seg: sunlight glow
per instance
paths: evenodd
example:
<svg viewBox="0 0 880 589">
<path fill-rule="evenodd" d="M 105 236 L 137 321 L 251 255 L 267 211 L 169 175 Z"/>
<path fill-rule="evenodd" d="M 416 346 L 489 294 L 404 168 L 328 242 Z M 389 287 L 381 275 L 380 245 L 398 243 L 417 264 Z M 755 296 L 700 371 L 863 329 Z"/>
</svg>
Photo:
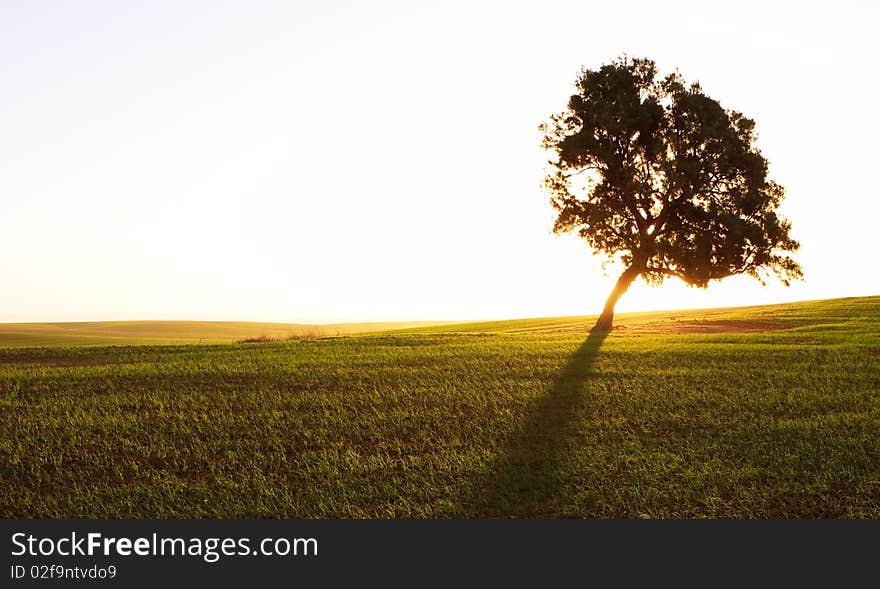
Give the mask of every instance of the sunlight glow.
<svg viewBox="0 0 880 589">
<path fill-rule="evenodd" d="M 788 192 L 781 212 L 792 221 L 807 282 L 788 288 L 737 277 L 699 291 L 671 281 L 656 289 L 637 282 L 617 306 L 619 311 L 754 304 L 879 293 L 877 273 L 865 272 L 866 257 L 876 252 L 874 221 L 880 213 L 880 199 L 870 177 L 880 122 L 870 114 L 880 89 L 875 71 L 877 6 L 867 3 L 815 5 L 745 2 L 733 13 L 719 5 L 691 2 L 592 5 L 584 2 L 500 3 L 216 3 L 205 2 L 95 3 L 8 3 L 0 7 L 0 73 L 4 80 L 4 109 L 0 114 L 0 271 L 0 321 L 170 319 L 306 322 L 534 317 L 598 313 L 617 276 L 572 236 L 551 236 L 553 212 L 541 187 L 546 156 L 539 147 L 538 124 L 564 107 L 580 66 L 595 67 L 621 54 L 651 57 L 666 71 L 677 68 L 723 104 L 756 120 L 761 150 L 771 163 L 771 174 Z"/>
</svg>

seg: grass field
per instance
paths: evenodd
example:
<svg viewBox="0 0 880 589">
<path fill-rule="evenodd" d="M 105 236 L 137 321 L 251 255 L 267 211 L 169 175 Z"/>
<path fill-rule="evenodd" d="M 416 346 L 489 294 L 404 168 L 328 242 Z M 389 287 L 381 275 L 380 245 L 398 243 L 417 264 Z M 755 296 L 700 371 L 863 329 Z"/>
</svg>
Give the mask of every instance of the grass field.
<svg viewBox="0 0 880 589">
<path fill-rule="evenodd" d="M 360 517 L 614 517 L 637 518 L 743 517 L 880 517 L 880 296 L 739 309 L 637 314 L 621 318 L 620 327 L 606 337 L 586 336 L 587 318 L 564 318 L 403 328 L 381 334 L 256 344 L 0 348 L 0 514 L 4 517 L 228 517 L 341 518 Z"/>
<path fill-rule="evenodd" d="M 0 348 L 47 346 L 95 346 L 197 344 L 230 343 L 251 338 L 282 339 L 303 339 L 352 335 L 400 329 L 439 325 L 444 322 L 410 322 L 354 323 L 318 325 L 275 323 L 206 321 L 115 321 L 107 322 L 4 323 L 0 323 Z"/>
</svg>

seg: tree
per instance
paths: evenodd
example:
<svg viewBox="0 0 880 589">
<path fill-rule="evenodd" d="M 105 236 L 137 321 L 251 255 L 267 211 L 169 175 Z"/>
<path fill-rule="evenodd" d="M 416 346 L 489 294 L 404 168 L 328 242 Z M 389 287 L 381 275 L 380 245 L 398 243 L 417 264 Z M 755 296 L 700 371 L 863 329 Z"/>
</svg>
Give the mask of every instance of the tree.
<svg viewBox="0 0 880 589">
<path fill-rule="evenodd" d="M 706 287 L 710 281 L 738 274 L 752 275 L 765 285 L 765 277 L 775 275 L 786 285 L 803 276 L 799 264 L 786 254 L 800 247 L 789 235 L 790 223 L 776 213 L 785 193 L 782 187 L 768 178 L 768 163 L 755 146 L 755 123 L 738 112 L 724 109 L 695 83 L 688 86 L 677 72 L 661 78 L 653 60 L 622 57 L 596 70 L 583 69 L 576 81 L 577 93 L 571 96 L 566 111 L 552 116 L 541 127 L 544 148 L 556 155 L 550 162 L 544 183 L 557 214 L 554 233 L 575 232 L 597 253 L 625 266 L 592 331 L 610 331 L 615 305 L 638 276 L 655 285 L 673 276 L 692 286 Z"/>
</svg>

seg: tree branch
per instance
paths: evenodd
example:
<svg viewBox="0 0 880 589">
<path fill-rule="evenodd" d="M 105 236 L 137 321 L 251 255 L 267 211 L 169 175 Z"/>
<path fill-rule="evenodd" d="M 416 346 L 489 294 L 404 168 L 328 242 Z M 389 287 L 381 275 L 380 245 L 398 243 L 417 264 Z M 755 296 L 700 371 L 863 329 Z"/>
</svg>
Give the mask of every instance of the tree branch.
<svg viewBox="0 0 880 589">
<path fill-rule="evenodd" d="M 659 267 L 649 266 L 645 268 L 645 273 L 653 273 L 662 274 L 678 278 L 687 283 L 690 284 L 690 282 L 684 274 L 675 271 L 665 267 Z"/>
</svg>

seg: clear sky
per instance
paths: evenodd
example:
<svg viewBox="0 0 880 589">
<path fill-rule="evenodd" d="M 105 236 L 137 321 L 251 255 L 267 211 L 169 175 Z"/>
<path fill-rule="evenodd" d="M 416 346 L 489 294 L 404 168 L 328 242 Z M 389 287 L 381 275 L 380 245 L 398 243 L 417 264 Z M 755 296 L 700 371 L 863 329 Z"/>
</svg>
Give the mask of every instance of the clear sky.
<svg viewBox="0 0 880 589">
<path fill-rule="evenodd" d="M 553 212 L 540 186 L 546 156 L 539 148 L 538 123 L 564 107 L 580 66 L 597 67 L 623 53 L 653 58 L 665 72 L 675 68 L 723 104 L 756 120 L 761 150 L 771 162 L 771 176 L 788 189 L 783 212 L 792 221 L 807 281 L 788 289 L 737 277 L 700 291 L 671 282 L 657 289 L 638 284 L 619 302 L 618 311 L 748 304 L 880 293 L 877 258 L 880 205 L 877 182 L 879 7 L 871 2 L 456 2 L 68 1 L 10 0 L 0 6 L 0 321 L 199 319 L 306 322 L 494 318 L 597 313 L 615 280 L 576 238 L 551 235 Z"/>
</svg>

